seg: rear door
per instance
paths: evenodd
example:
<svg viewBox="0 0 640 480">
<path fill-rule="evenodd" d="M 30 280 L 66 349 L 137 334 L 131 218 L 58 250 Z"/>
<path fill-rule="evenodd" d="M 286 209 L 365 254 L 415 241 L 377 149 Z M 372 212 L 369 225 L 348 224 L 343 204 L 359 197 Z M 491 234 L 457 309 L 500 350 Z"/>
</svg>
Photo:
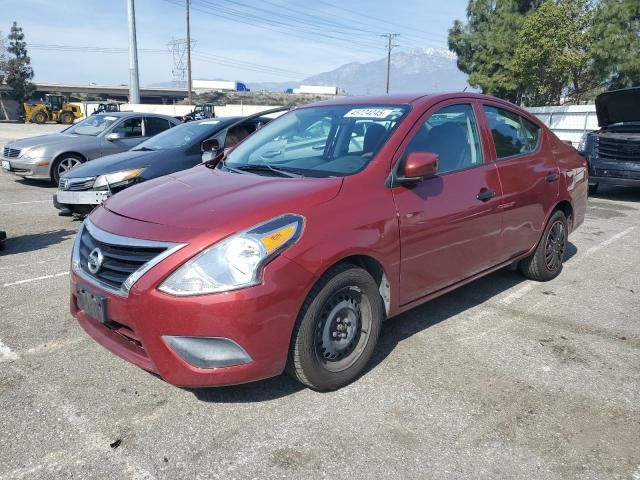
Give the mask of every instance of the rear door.
<svg viewBox="0 0 640 480">
<path fill-rule="evenodd" d="M 458 100 L 454 103 L 439 104 L 424 115 L 401 146 L 401 163 L 409 151 L 435 152 L 440 158 L 438 174 L 417 184 L 394 187 L 393 192 L 398 210 L 401 241 L 400 302 L 404 304 L 439 290 L 476 274 L 496 264 L 500 245 L 501 221 L 501 189 L 495 162 L 486 161 L 486 142 L 481 142 L 476 113 L 472 102 L 462 103 Z"/>
<path fill-rule="evenodd" d="M 151 137 L 156 135 L 172 127 L 174 125 L 164 118 L 158 117 L 149 116 L 144 118 L 144 140 Z"/>
<path fill-rule="evenodd" d="M 500 105 L 483 102 L 484 121 L 493 145 L 492 154 L 495 159 L 502 185 L 504 198 L 503 213 L 502 253 L 501 260 L 508 260 L 531 249 L 537 243 L 545 224 L 546 216 L 556 202 L 559 194 L 559 169 L 550 150 L 543 148 L 543 130 L 537 125 L 515 111 Z"/>
</svg>

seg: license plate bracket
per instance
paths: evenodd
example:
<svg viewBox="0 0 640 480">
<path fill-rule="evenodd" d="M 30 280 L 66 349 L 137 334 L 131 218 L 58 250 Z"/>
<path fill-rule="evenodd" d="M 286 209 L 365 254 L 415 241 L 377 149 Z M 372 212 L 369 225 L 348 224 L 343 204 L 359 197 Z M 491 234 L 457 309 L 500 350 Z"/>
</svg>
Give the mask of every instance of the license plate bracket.
<svg viewBox="0 0 640 480">
<path fill-rule="evenodd" d="M 107 314 L 107 298 L 83 285 L 78 284 L 76 287 L 76 294 L 78 307 L 85 312 L 88 316 L 101 323 L 107 325 L 109 322 Z"/>
<path fill-rule="evenodd" d="M 2 160 L 1 163 L 1 167 L 6 170 L 9 171 L 11 170 L 11 166 L 9 161 L 5 160 Z"/>
</svg>

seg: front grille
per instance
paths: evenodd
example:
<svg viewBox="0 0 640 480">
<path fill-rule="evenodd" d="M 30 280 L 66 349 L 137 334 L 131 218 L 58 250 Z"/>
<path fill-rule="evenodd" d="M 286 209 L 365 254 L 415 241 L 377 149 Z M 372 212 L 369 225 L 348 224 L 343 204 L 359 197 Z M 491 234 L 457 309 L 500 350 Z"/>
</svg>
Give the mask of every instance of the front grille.
<svg viewBox="0 0 640 480">
<path fill-rule="evenodd" d="M 598 158 L 628 161 L 640 161 L 640 139 L 634 140 L 627 138 L 618 138 L 614 137 L 598 136 L 597 144 L 596 145 Z"/>
<path fill-rule="evenodd" d="M 62 190 L 75 191 L 82 191 L 91 190 L 95 181 L 95 177 L 75 178 L 69 178 L 61 177 L 59 183 L 58 188 Z"/>
<path fill-rule="evenodd" d="M 163 253 L 167 251 L 167 246 L 159 242 L 157 247 L 147 247 L 118 244 L 116 239 L 125 238 L 112 235 L 99 235 L 100 232 L 107 233 L 93 227 L 94 232 L 93 236 L 87 228 L 81 228 L 78 254 L 79 253 L 80 268 L 84 274 L 117 291 L 122 290 L 123 283 L 130 275 L 144 267 Z M 102 264 L 95 274 L 89 270 L 88 262 L 90 253 L 98 247 L 103 256 Z M 96 237 L 107 237 L 112 236 L 116 241 L 104 242 Z M 152 243 L 145 241 L 139 241 L 143 243 Z M 136 239 L 128 239 L 133 241 Z"/>
<path fill-rule="evenodd" d="M 3 156 L 6 158 L 18 158 L 20 154 L 21 150 L 5 146 L 3 150 Z"/>
</svg>

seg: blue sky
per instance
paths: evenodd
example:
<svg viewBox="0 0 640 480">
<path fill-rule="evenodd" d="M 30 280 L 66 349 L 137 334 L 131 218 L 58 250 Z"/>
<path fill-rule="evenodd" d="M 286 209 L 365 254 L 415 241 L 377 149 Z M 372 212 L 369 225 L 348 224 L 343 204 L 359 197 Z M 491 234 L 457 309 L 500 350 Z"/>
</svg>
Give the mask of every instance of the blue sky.
<svg viewBox="0 0 640 480">
<path fill-rule="evenodd" d="M 423 47 L 446 47 L 447 30 L 455 19 L 464 19 L 467 0 L 404 0 L 400 2 L 383 0 L 191 0 L 191 30 L 194 41 L 193 78 L 220 78 L 253 82 L 297 80 L 332 69 L 349 62 L 365 62 L 380 59 L 385 55 L 385 40 L 377 35 L 389 32 L 400 33 L 398 49 L 408 50 Z M 128 82 L 128 55 L 122 50 L 127 48 L 127 0 L 3 0 L 1 30 L 6 36 L 14 19 L 23 27 L 27 42 L 34 47 L 29 50 L 37 80 L 50 82 L 119 84 Z M 173 62 L 166 44 L 173 38 L 184 38 L 186 27 L 184 0 L 135 0 L 141 85 L 172 80 Z"/>
</svg>

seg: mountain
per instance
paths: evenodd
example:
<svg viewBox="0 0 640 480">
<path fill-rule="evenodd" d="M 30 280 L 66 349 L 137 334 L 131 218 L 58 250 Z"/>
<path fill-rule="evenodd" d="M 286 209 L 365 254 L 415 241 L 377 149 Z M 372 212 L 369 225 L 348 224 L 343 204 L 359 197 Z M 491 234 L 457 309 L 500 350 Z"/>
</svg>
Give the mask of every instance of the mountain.
<svg viewBox="0 0 640 480">
<path fill-rule="evenodd" d="M 391 93 L 412 92 L 437 92 L 462 90 L 468 86 L 467 76 L 457 68 L 456 55 L 444 49 L 425 48 L 408 51 L 399 51 L 391 55 L 391 74 L 390 89 Z M 341 66 L 334 70 L 309 77 L 299 82 L 259 83 L 250 83 L 249 87 L 253 90 L 283 91 L 287 88 L 301 84 L 336 86 L 350 94 L 355 95 L 384 93 L 386 81 L 386 58 L 366 63 L 353 62 Z"/>
<path fill-rule="evenodd" d="M 458 91 L 468 87 L 467 76 L 457 68 L 456 55 L 445 49 L 426 48 L 407 51 L 398 51 L 391 56 L 391 72 L 390 89 L 391 93 L 412 92 L 431 92 Z M 315 75 L 298 81 L 276 82 L 247 82 L 247 86 L 253 91 L 283 92 L 287 89 L 305 85 L 318 85 L 335 86 L 351 95 L 380 94 L 385 92 L 387 62 L 386 58 L 366 63 L 353 62 L 341 66 L 331 71 Z M 152 86 L 172 86 L 171 82 L 152 84 Z"/>
</svg>

